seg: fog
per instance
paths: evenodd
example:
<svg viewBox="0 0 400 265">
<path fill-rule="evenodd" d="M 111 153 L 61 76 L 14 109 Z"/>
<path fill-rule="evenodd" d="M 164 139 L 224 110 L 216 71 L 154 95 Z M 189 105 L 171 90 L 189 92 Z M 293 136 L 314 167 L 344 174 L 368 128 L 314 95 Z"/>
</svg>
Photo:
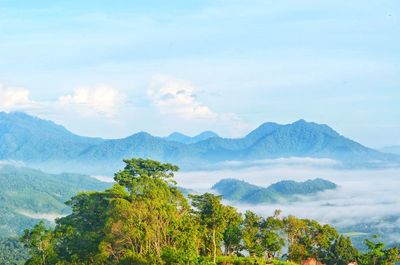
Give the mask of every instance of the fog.
<svg viewBox="0 0 400 265">
<path fill-rule="evenodd" d="M 284 215 L 292 214 L 304 218 L 312 218 L 324 223 L 332 224 L 338 228 L 344 228 L 359 224 L 370 224 L 372 230 L 385 230 L 385 239 L 400 242 L 400 235 L 396 233 L 400 230 L 400 195 L 399 191 L 400 183 L 400 169 L 362 170 L 339 170 L 332 167 L 332 161 L 307 159 L 288 159 L 275 162 L 267 161 L 263 163 L 256 163 L 250 167 L 240 168 L 233 162 L 233 169 L 227 169 L 225 164 L 224 169 L 211 171 L 183 172 L 177 174 L 176 178 L 180 186 L 199 192 L 209 191 L 211 186 L 220 180 L 226 178 L 233 178 L 243 180 L 250 183 L 265 187 L 281 180 L 290 180 L 303 181 L 308 179 L 321 178 L 329 180 L 339 185 L 338 189 L 323 192 L 310 196 L 298 197 L 298 200 L 273 204 L 248 205 L 225 201 L 225 203 L 235 206 L 241 211 L 250 210 L 264 216 L 272 215 L 275 209 L 281 209 Z"/>
<path fill-rule="evenodd" d="M 34 219 L 43 219 L 53 223 L 57 218 L 60 218 L 66 216 L 66 215 L 54 212 L 55 213 L 34 213 L 20 210 L 16 212 L 24 216 Z"/>
</svg>

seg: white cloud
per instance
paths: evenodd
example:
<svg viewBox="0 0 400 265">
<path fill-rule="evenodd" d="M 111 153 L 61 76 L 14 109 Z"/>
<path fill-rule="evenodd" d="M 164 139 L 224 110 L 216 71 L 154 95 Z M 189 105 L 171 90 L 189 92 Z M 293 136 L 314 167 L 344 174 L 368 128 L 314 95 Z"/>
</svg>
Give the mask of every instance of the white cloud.
<svg viewBox="0 0 400 265">
<path fill-rule="evenodd" d="M 221 113 L 217 112 L 199 100 L 196 95 L 196 89 L 191 82 L 167 76 L 158 75 L 153 77 L 150 87 L 147 93 L 154 107 L 156 107 L 160 114 L 166 116 L 169 122 L 173 122 L 175 126 L 174 130 L 180 130 L 180 124 L 184 125 L 182 130 L 187 130 L 187 122 L 191 122 L 191 127 L 197 130 L 214 128 L 215 130 L 219 130 L 233 137 L 241 136 L 243 132 L 248 130 L 250 126 L 234 113 Z M 181 118 L 181 122 L 176 121 Z"/>
<path fill-rule="evenodd" d="M 30 100 L 29 95 L 30 93 L 28 89 L 22 88 L 11 87 L 7 87 L 0 85 L 0 109 L 5 111 L 24 110 L 31 107 L 34 103 L 34 102 Z"/>
<path fill-rule="evenodd" d="M 104 115 L 110 117 L 114 115 L 119 107 L 125 103 L 125 96 L 120 93 L 117 89 L 107 86 L 97 86 L 95 87 L 82 87 L 75 90 L 73 94 L 62 96 L 58 98 L 58 103 L 64 106 L 72 106 L 77 107 L 80 112 L 84 114 L 90 114 L 95 113 Z"/>
<path fill-rule="evenodd" d="M 148 90 L 148 94 L 153 103 L 159 110 L 161 114 L 172 114 L 187 119 L 216 119 L 219 115 L 213 111 L 207 106 L 198 101 L 194 93 L 195 89 L 191 83 L 186 81 L 163 76 L 158 76 L 153 78 L 153 81 L 151 85 L 151 89 Z"/>
</svg>

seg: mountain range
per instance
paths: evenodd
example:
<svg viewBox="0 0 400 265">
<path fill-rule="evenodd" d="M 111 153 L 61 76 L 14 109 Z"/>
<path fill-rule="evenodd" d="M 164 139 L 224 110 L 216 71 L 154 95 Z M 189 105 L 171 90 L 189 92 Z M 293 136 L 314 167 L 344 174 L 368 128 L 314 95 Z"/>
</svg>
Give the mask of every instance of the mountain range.
<svg viewBox="0 0 400 265">
<path fill-rule="evenodd" d="M 40 119 L 21 112 L 14 112 L 10 113 L 0 112 L 0 160 L 10 160 L 21 161 L 28 165 L 54 172 L 66 171 L 93 174 L 112 174 L 123 165 L 122 159 L 133 157 L 151 158 L 165 162 L 175 163 L 184 169 L 202 169 L 228 161 L 250 161 L 288 157 L 298 157 L 327 158 L 339 161 L 346 166 L 357 166 L 367 167 L 391 164 L 398 165 L 400 160 L 398 155 L 384 153 L 364 146 L 341 135 L 326 125 L 300 120 L 290 124 L 265 123 L 241 138 L 223 138 L 210 131 L 191 137 L 178 133 L 174 133 L 166 137 L 153 136 L 145 132 L 140 132 L 121 139 L 105 139 L 79 136 L 58 125 L 51 121 Z"/>
<path fill-rule="evenodd" d="M 274 203 L 283 200 L 288 200 L 293 199 L 295 195 L 310 195 L 327 190 L 338 188 L 335 183 L 322 179 L 318 179 L 308 180 L 304 182 L 298 182 L 290 180 L 280 181 L 266 188 L 253 185 L 244 181 L 235 179 L 222 179 L 211 188 L 222 195 L 224 199 L 244 203 L 258 204 L 263 203 Z"/>
</svg>

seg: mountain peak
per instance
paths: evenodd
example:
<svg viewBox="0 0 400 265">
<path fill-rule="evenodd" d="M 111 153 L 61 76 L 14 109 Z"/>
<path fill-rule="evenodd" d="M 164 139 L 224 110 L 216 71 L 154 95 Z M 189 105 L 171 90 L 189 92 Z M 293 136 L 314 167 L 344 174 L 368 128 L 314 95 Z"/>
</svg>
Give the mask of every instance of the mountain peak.
<svg viewBox="0 0 400 265">
<path fill-rule="evenodd" d="M 196 138 L 203 138 L 205 139 L 214 137 L 218 137 L 220 136 L 216 133 L 212 131 L 205 131 L 193 137 Z"/>
<path fill-rule="evenodd" d="M 172 133 L 168 136 L 164 138 L 165 140 L 179 142 L 179 143 L 190 144 L 195 143 L 206 140 L 210 138 L 216 137 L 220 137 L 215 132 L 211 131 L 205 131 L 193 137 L 181 133 L 179 132 L 174 132 Z"/>
<path fill-rule="evenodd" d="M 0 115 L 0 122 L 5 126 L 12 124 L 16 124 L 19 126 L 24 127 L 35 128 L 39 128 L 43 129 L 43 127 L 52 128 L 52 129 L 62 131 L 63 133 L 67 133 L 72 134 L 64 127 L 53 122 L 54 121 L 44 119 L 34 116 L 31 115 L 25 112 L 18 111 L 16 112 L 1 112 Z"/>
<path fill-rule="evenodd" d="M 321 124 L 313 122 L 309 122 L 303 119 L 301 119 L 287 125 L 288 126 L 294 128 L 300 128 L 305 130 L 318 132 L 327 134 L 328 135 L 337 136 L 341 135 L 340 134 L 326 124 Z"/>
<path fill-rule="evenodd" d="M 258 127 L 245 136 L 245 138 L 253 142 L 254 142 L 263 137 L 274 132 L 274 131 L 283 126 L 279 124 L 271 122 L 267 122 L 262 124 Z"/>
<path fill-rule="evenodd" d="M 311 122 L 307 122 L 307 121 L 303 119 L 300 119 L 291 124 L 307 124 Z"/>
<path fill-rule="evenodd" d="M 167 138 L 172 137 L 190 137 L 182 133 L 178 132 L 173 132 L 167 136 Z"/>
</svg>

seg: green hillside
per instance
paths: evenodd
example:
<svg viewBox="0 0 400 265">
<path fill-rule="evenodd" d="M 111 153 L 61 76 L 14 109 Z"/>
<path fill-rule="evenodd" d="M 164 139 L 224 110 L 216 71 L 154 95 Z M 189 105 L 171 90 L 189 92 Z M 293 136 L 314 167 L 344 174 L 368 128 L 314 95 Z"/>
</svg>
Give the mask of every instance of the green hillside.
<svg viewBox="0 0 400 265">
<path fill-rule="evenodd" d="M 26 228 L 33 226 L 39 218 L 49 219 L 69 213 L 69 208 L 63 203 L 79 191 L 102 190 L 111 185 L 83 175 L 73 174 L 48 174 L 38 170 L 10 165 L 2 165 L 0 168 L 0 237 L 4 237 L 15 236 L 19 234 Z"/>
<path fill-rule="evenodd" d="M 253 185 L 241 180 L 231 179 L 222 179 L 211 188 L 220 194 L 227 200 L 256 204 L 277 202 L 282 199 L 290 199 L 297 195 L 310 195 L 319 192 L 331 189 L 335 189 L 337 185 L 329 181 L 322 179 L 318 179 L 308 180 L 304 182 L 299 182 L 288 180 L 275 183 L 266 188 Z"/>
</svg>

